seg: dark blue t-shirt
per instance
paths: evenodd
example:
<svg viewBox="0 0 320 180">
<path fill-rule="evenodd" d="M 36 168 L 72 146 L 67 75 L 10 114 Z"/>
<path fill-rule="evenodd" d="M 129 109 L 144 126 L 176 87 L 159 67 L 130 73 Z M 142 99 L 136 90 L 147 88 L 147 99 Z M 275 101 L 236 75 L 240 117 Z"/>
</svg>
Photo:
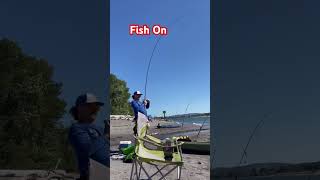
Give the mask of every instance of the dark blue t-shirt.
<svg viewBox="0 0 320 180">
<path fill-rule="evenodd" d="M 147 116 L 147 112 L 144 104 L 141 102 L 137 100 L 133 100 L 131 103 L 131 105 L 134 111 L 135 118 L 136 120 L 138 116 L 138 112 L 139 112 L 145 115 L 146 116 Z"/>
<path fill-rule="evenodd" d="M 110 168 L 109 147 L 109 143 L 106 138 L 104 134 L 104 130 L 100 127 L 96 126 L 95 124 L 83 123 L 76 123 L 71 126 L 69 133 L 69 140 L 75 151 L 77 157 L 78 163 L 78 167 L 81 175 L 88 175 L 89 171 L 89 158 L 90 158 Z"/>
</svg>

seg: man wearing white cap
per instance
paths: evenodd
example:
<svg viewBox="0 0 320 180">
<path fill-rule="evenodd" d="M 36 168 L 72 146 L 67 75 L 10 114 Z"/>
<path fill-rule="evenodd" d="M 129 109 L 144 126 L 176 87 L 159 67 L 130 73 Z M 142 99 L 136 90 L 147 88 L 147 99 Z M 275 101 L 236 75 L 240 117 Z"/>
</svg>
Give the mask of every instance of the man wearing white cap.
<svg viewBox="0 0 320 180">
<path fill-rule="evenodd" d="M 139 112 L 147 116 L 147 113 L 146 109 L 148 109 L 150 105 L 150 101 L 148 100 L 147 99 L 142 102 L 140 102 L 140 98 L 142 94 L 140 91 L 135 91 L 133 95 L 132 96 L 133 100 L 131 102 L 131 106 L 133 109 L 135 117 L 134 120 L 136 124 L 136 122 L 138 117 L 136 116 L 138 116 L 138 112 Z M 135 126 L 133 129 L 134 131 L 135 136 L 137 134 L 136 125 Z"/>
<path fill-rule="evenodd" d="M 69 140 L 74 149 L 78 164 L 78 168 L 80 173 L 80 180 L 89 180 L 89 159 L 93 159 L 106 167 L 110 167 L 109 148 L 109 142 L 106 137 L 104 133 L 108 131 L 108 129 L 103 130 L 103 129 L 94 123 L 101 106 L 105 103 L 100 102 L 95 95 L 88 93 L 78 96 L 74 106 L 70 109 L 70 113 L 77 122 L 73 124 L 70 128 L 69 133 Z"/>
</svg>

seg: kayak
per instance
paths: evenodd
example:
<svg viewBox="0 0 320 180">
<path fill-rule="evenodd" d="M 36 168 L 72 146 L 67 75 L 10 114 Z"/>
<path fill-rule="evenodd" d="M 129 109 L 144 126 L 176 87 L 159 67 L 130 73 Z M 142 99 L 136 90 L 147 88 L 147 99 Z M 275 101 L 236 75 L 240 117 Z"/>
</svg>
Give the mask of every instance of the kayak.
<svg viewBox="0 0 320 180">
<path fill-rule="evenodd" d="M 183 153 L 190 154 L 197 154 L 206 155 L 210 155 L 210 142 L 184 142 L 184 144 L 182 144 L 181 148 Z"/>
<path fill-rule="evenodd" d="M 179 125 L 158 125 L 157 127 L 158 129 L 163 128 L 177 128 L 182 126 Z"/>
</svg>

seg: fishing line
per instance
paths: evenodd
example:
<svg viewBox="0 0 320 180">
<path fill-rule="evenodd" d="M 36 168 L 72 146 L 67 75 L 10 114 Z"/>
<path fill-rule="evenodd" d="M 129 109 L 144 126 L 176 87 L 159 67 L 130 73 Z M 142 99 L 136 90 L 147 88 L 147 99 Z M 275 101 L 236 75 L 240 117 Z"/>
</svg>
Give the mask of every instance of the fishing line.
<svg viewBox="0 0 320 180">
<path fill-rule="evenodd" d="M 161 41 L 162 36 L 160 34 L 159 37 L 158 37 L 154 46 L 150 57 L 148 62 L 148 66 L 147 68 L 145 81 L 144 92 L 144 100 L 146 100 L 147 94 L 147 87 L 148 79 L 149 71 L 151 64 L 153 56 L 157 46 L 158 46 L 160 39 Z M 184 17 L 182 16 L 178 17 L 175 21 L 174 20 L 170 26 L 172 25 L 172 26 L 176 23 L 181 19 Z"/>
</svg>

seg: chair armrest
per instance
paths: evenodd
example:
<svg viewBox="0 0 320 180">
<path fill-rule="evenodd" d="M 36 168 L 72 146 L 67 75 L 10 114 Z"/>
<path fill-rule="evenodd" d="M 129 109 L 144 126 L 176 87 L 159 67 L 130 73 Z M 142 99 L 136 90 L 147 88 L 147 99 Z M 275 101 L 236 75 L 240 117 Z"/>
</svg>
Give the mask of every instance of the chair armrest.
<svg viewBox="0 0 320 180">
<path fill-rule="evenodd" d="M 161 139 L 159 139 L 153 136 L 146 134 L 145 138 L 146 136 L 146 138 L 159 144 L 163 143 L 162 142 Z"/>
<path fill-rule="evenodd" d="M 178 147 L 182 145 L 183 143 L 184 142 L 174 144 L 174 145 L 169 146 L 165 146 L 161 144 L 157 143 L 153 141 L 148 140 L 144 138 L 139 138 L 141 137 L 134 136 L 135 139 L 143 141 L 154 145 L 160 147 L 164 148 L 167 147 Z"/>
<path fill-rule="evenodd" d="M 157 143 L 153 141 L 146 140 L 146 139 L 135 136 L 134 137 L 135 139 L 150 143 L 151 144 L 152 144 L 159 147 L 164 147 L 162 145 Z"/>
</svg>

